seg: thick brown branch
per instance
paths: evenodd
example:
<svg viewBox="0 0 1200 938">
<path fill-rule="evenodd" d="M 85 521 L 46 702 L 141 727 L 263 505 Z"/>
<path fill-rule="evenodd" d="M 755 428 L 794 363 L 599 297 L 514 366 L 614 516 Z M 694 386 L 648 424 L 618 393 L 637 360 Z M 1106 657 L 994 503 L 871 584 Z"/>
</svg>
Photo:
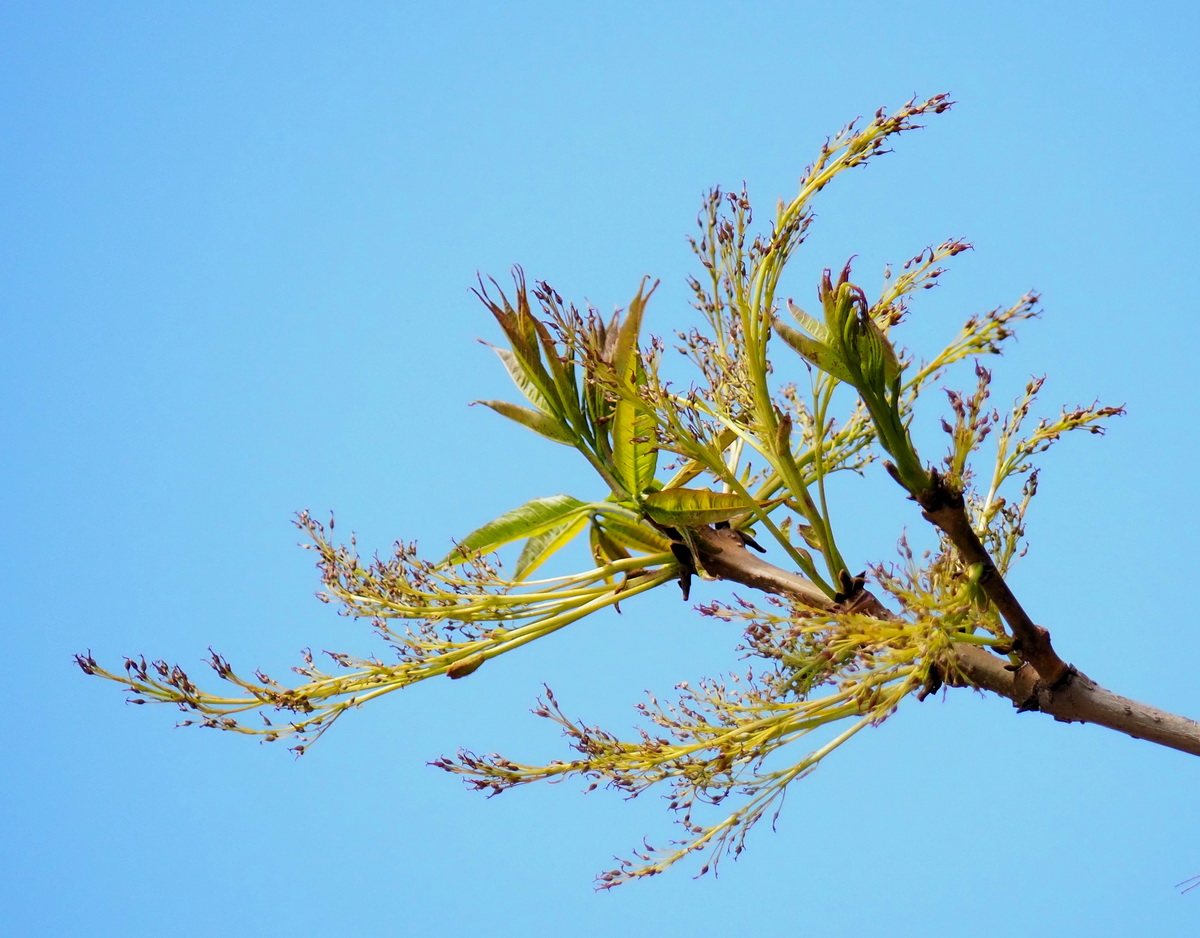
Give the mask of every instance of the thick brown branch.
<svg viewBox="0 0 1200 938">
<path fill-rule="evenodd" d="M 1013 700 L 1018 709 L 1043 711 L 1060 721 L 1092 723 L 1190 754 L 1200 755 L 1200 723 L 1121 696 L 1100 686 L 1082 673 L 1075 671 L 1070 681 L 1060 688 L 1048 689 L 1027 664 L 1013 671 L 1005 660 L 977 646 L 960 645 L 956 650 L 956 662 L 969 686 L 989 690 Z M 952 677 L 946 683 L 955 683 Z"/>
<path fill-rule="evenodd" d="M 1042 711 L 1060 721 L 1091 723 L 1190 754 L 1200 755 L 1200 722 L 1166 712 L 1113 693 L 1070 666 L 1063 664 L 1065 679 L 1046 681 L 1031 662 L 1014 669 L 1007 659 L 978 646 L 961 644 L 955 646 L 955 659 L 945 667 L 944 681 L 953 686 L 968 686 L 993 692 L 1010 700 L 1019 711 Z M 707 574 L 769 593 L 791 597 L 811 607 L 828 610 L 843 609 L 806 578 L 778 567 L 747 551 L 736 531 L 728 529 L 696 528 L 691 533 L 696 544 L 704 553 L 702 561 Z M 891 620 L 896 617 L 872 594 L 865 590 L 849 601 L 854 610 Z"/>
<path fill-rule="evenodd" d="M 1043 680 L 1054 686 L 1070 679 L 1072 670 L 1053 649 L 1048 631 L 1033 622 L 1009 587 L 971 525 L 962 494 L 953 490 L 934 471 L 931 489 L 916 496 L 925 518 L 945 533 L 957 551 L 964 566 L 969 568 L 977 564 L 983 569 L 979 585 L 1003 617 L 1016 641 L 1016 651 L 1021 658 L 1033 665 Z"/>
<path fill-rule="evenodd" d="M 828 609 L 833 607 L 833 601 L 816 584 L 797 573 L 791 573 L 765 561 L 748 551 L 741 536 L 731 528 L 700 527 L 691 530 L 694 541 L 703 554 L 701 561 L 706 572 L 718 578 L 734 581 L 761 591 L 788 595 L 814 608 Z"/>
</svg>

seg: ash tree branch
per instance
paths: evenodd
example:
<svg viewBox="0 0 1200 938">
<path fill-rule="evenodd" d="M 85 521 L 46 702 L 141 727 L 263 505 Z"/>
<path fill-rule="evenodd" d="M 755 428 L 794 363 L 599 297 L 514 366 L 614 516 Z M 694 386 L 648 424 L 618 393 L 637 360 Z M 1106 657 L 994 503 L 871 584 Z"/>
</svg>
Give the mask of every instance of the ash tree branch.
<svg viewBox="0 0 1200 938">
<path fill-rule="evenodd" d="M 1103 687 L 1072 666 L 1063 664 L 1063 680 L 1047 681 L 1032 660 L 1015 667 L 1007 659 L 975 645 L 956 644 L 953 661 L 942 666 L 946 684 L 989 691 L 1010 700 L 1019 711 L 1041 711 L 1059 721 L 1090 723 L 1192 755 L 1200 755 L 1200 722 L 1126 698 Z M 834 602 L 805 577 L 776 566 L 749 552 L 735 529 L 706 527 L 691 529 L 694 541 L 703 554 L 703 566 L 710 575 L 764 592 L 791 598 L 808 606 L 830 612 L 853 610 L 891 621 L 897 617 L 867 589 L 843 603 Z M 991 579 L 996 595 L 1013 596 L 997 571 Z M 1020 622 L 1024 613 L 1014 596 L 1009 607 L 1000 611 Z M 1024 621 L 1049 645 L 1049 635 L 1025 616 Z M 952 531 L 961 531 L 946 515 Z M 968 524 L 965 530 L 978 542 Z M 978 549 L 991 562 L 981 544 Z M 1062 660 L 1050 649 L 1053 660 Z"/>
<path fill-rule="evenodd" d="M 1004 618 L 1015 640 L 1014 649 L 1022 659 L 1034 667 L 1041 679 L 1053 688 L 1070 680 L 1074 670 L 1058 656 L 1051 643 L 1049 631 L 1034 623 L 1010 588 L 971 525 L 966 509 L 963 495 L 946 484 L 936 470 L 930 473 L 932 486 L 915 496 L 925 518 L 950 538 L 965 568 L 979 563 L 983 571 L 979 585 Z"/>
<path fill-rule="evenodd" d="M 1200 756 L 1200 724 L 1195 720 L 1171 713 L 1122 696 L 1101 686 L 1085 674 L 1072 667 L 1070 679 L 1063 686 L 1049 687 L 1040 680 L 1031 665 L 1026 664 L 1014 670 L 1004 660 L 977 646 L 962 645 L 956 648 L 956 662 L 966 683 L 970 686 L 991 691 L 1012 700 L 1019 710 L 1036 710 L 1047 713 L 1060 722 L 1079 722 L 1100 725 L 1137 739 L 1142 739 L 1183 752 Z"/>
</svg>

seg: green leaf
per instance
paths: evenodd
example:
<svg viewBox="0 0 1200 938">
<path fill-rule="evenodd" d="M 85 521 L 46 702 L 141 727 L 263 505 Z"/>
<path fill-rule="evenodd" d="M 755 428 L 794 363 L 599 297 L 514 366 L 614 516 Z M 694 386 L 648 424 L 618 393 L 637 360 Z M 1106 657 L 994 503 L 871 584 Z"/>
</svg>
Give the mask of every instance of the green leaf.
<svg viewBox="0 0 1200 938">
<path fill-rule="evenodd" d="M 901 373 L 901 366 L 892 344 L 876 322 L 865 311 L 860 316 L 859 333 L 856 337 L 855 349 L 859 355 L 864 376 L 869 376 L 883 389 L 894 383 Z"/>
<path fill-rule="evenodd" d="M 518 267 L 513 270 L 516 289 L 516 309 L 511 305 L 507 297 L 492 280 L 500 294 L 500 303 L 491 298 L 481 280 L 481 289 L 474 291 L 481 301 L 489 308 L 511 346 L 511 353 L 498 352 L 514 381 L 538 408 L 557 416 L 562 416 L 562 404 L 558 397 L 555 381 L 547 370 L 542 360 L 542 349 L 538 323 L 530 308 L 523 271 Z M 529 394 L 529 387 L 536 389 L 536 397 Z"/>
<path fill-rule="evenodd" d="M 643 292 L 644 280 L 636 295 L 631 302 L 624 318 L 620 325 L 611 362 L 618 377 L 631 373 L 634 361 L 637 357 L 638 343 L 645 307 L 649 297 L 657 287 L 657 283 L 651 287 L 650 292 L 643 297 Z"/>
<path fill-rule="evenodd" d="M 521 360 L 511 349 L 489 345 L 501 360 L 514 383 L 521 392 L 535 407 L 544 412 L 550 414 L 556 411 L 540 388 L 538 383 L 531 379 Z"/>
<path fill-rule="evenodd" d="M 802 523 L 798 523 L 794 527 L 810 548 L 820 551 L 824 550 L 823 542 L 817 531 L 813 526 Z"/>
<path fill-rule="evenodd" d="M 825 325 L 789 300 L 787 306 L 792 315 L 809 334 L 820 342 L 828 344 L 828 331 Z"/>
<path fill-rule="evenodd" d="M 657 465 L 657 451 L 654 440 L 654 417 L 638 399 L 638 388 L 645 381 L 638 342 L 646 302 L 657 285 L 651 287 L 650 293 L 643 297 L 644 279 L 617 332 L 612 354 L 612 364 L 619 397 L 614 409 L 611 433 L 612 464 L 615 474 L 626 491 L 617 494 L 635 499 L 648 489 L 653 481 Z"/>
<path fill-rule="evenodd" d="M 532 315 L 529 311 L 522 283 L 518 296 L 520 311 L 515 311 L 508 307 L 506 299 L 504 308 L 485 300 L 509 342 L 513 355 L 525 377 L 544 393 L 554 384 L 541 361 L 536 331 Z"/>
<path fill-rule="evenodd" d="M 603 566 L 614 561 L 624 559 L 629 557 L 628 551 L 610 537 L 598 521 L 594 520 L 589 530 L 589 542 L 594 562 L 599 566 Z"/>
<path fill-rule="evenodd" d="M 538 410 L 504 401 L 481 401 L 474 401 L 473 404 L 481 404 L 554 441 L 568 445 L 575 445 L 577 441 L 573 433 L 554 418 Z"/>
<path fill-rule="evenodd" d="M 752 508 L 739 495 L 732 493 L 720 493 L 702 489 L 671 488 L 647 494 L 642 502 L 647 514 L 657 523 L 674 527 L 684 527 L 719 523 L 750 512 Z"/>
<path fill-rule="evenodd" d="M 583 530 L 589 520 L 587 514 L 581 512 L 563 523 L 530 537 L 526 542 L 518 559 L 514 572 L 514 580 L 524 579 Z"/>
<path fill-rule="evenodd" d="M 596 525 L 601 528 L 611 541 L 623 548 L 631 549 L 651 554 L 664 552 L 670 550 L 670 543 L 664 536 L 648 525 L 624 515 L 611 512 L 606 512 L 596 519 Z"/>
<path fill-rule="evenodd" d="M 655 422 L 653 414 L 648 411 L 643 403 L 623 397 L 616 404 L 612 427 L 612 460 L 617 475 L 626 488 L 628 494 L 635 499 L 649 489 L 656 473 L 658 452 L 654 436 Z M 636 394 L 636 386 L 639 382 L 634 381 L 627 389 L 627 393 Z"/>
<path fill-rule="evenodd" d="M 587 504 L 567 495 L 556 495 L 532 500 L 473 531 L 440 562 L 439 567 L 461 562 L 470 554 L 476 552 L 491 552 L 506 544 L 519 539 L 534 536 L 567 520 L 574 514 L 588 508 Z"/>
<path fill-rule="evenodd" d="M 789 326 L 776 317 L 773 322 L 774 331 L 804 359 L 819 370 L 849 384 L 853 385 L 851 374 L 838 354 L 829 346 Z"/>
</svg>

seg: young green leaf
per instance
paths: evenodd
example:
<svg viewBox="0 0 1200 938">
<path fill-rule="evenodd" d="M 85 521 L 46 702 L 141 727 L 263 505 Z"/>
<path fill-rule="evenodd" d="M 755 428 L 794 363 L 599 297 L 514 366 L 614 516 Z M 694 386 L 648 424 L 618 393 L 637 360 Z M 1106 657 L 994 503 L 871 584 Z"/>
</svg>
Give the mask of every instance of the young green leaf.
<svg viewBox="0 0 1200 938">
<path fill-rule="evenodd" d="M 498 413 L 513 420 L 551 440 L 568 445 L 576 445 L 576 438 L 571 431 L 554 418 L 538 410 L 504 401 L 481 401 L 472 402 L 486 406 Z"/>
<path fill-rule="evenodd" d="M 658 453 L 654 437 L 655 423 L 654 416 L 639 402 L 622 397 L 616 404 L 612 429 L 612 459 L 618 477 L 624 484 L 628 493 L 635 498 L 648 490 L 655 477 Z M 629 393 L 635 393 L 636 382 L 629 389 Z"/>
<path fill-rule="evenodd" d="M 541 391 L 536 383 L 532 381 L 518 358 L 511 349 L 491 345 L 485 342 L 494 351 L 501 360 L 514 383 L 531 404 L 545 413 L 554 413 L 554 409 L 545 395 Z"/>
<path fill-rule="evenodd" d="M 637 355 L 637 350 L 642 321 L 647 301 L 657 287 L 657 282 L 651 287 L 649 292 L 644 297 L 642 292 L 644 285 L 644 280 L 636 295 L 631 302 L 617 334 L 612 360 L 612 365 L 617 376 L 631 374 Z"/>
<path fill-rule="evenodd" d="M 461 562 L 473 552 L 490 552 L 516 540 L 537 535 L 566 521 L 576 514 L 589 508 L 588 504 L 567 495 L 556 495 L 532 500 L 468 534 L 440 563 L 439 567 Z"/>
<path fill-rule="evenodd" d="M 834 349 L 775 318 L 773 324 L 775 332 L 806 361 L 818 369 L 848 384 L 853 384 L 850 372 Z"/>
<path fill-rule="evenodd" d="M 614 410 L 611 434 L 612 462 L 616 477 L 625 489 L 617 495 L 635 499 L 646 490 L 653 480 L 657 462 L 657 453 L 653 441 L 654 417 L 637 401 L 637 389 L 644 379 L 638 342 L 646 302 L 657 284 L 651 287 L 650 294 L 643 296 L 644 280 L 630 305 L 616 335 L 611 362 L 619 396 Z"/>
<path fill-rule="evenodd" d="M 752 509 L 739 495 L 732 493 L 721 493 L 703 489 L 672 488 L 646 494 L 643 504 L 646 512 L 653 521 L 666 526 L 679 527 L 705 525 L 728 521 L 740 515 L 748 514 Z"/>
<path fill-rule="evenodd" d="M 651 554 L 670 551 L 670 542 L 657 531 L 645 523 L 615 512 L 603 512 L 595 520 L 595 526 L 601 528 L 610 540 L 621 547 Z"/>
<path fill-rule="evenodd" d="M 564 522 L 530 537 L 526 542 L 519 556 L 513 576 L 515 580 L 523 580 L 531 574 L 555 553 L 572 540 L 584 529 L 589 519 L 586 513 L 580 512 L 571 516 Z"/>
<path fill-rule="evenodd" d="M 550 413 L 561 416 L 562 408 L 555 382 L 542 361 L 543 350 L 540 341 L 538 323 L 531 311 L 522 270 L 518 267 L 514 270 L 517 308 L 513 308 L 504 292 L 492 281 L 500 294 L 500 304 L 491 299 L 481 281 L 481 289 L 473 291 L 489 309 L 505 334 L 511 348 L 512 363 L 504 354 L 500 355 L 514 380 L 524 393 L 527 386 L 535 387 L 541 400 L 531 400 L 534 404 Z"/>
<path fill-rule="evenodd" d="M 828 345 L 828 331 L 824 323 L 812 316 L 789 300 L 787 304 L 789 311 L 806 332 L 820 342 Z"/>
</svg>

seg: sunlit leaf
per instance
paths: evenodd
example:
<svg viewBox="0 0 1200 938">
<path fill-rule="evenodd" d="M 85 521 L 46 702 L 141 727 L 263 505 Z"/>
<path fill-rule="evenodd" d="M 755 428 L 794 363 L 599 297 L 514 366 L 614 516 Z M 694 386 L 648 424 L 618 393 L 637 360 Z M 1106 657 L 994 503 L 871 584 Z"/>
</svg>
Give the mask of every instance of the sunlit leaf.
<svg viewBox="0 0 1200 938">
<path fill-rule="evenodd" d="M 604 513 L 597 523 L 601 526 L 609 538 L 619 546 L 647 553 L 660 553 L 670 550 L 670 542 L 658 532 L 647 524 L 614 512 Z"/>
<path fill-rule="evenodd" d="M 587 507 L 586 503 L 567 495 L 556 495 L 532 500 L 470 533 L 442 560 L 440 566 L 460 562 L 473 552 L 490 552 L 516 540 L 537 535 L 560 524 Z"/>
<path fill-rule="evenodd" d="M 593 559 L 598 566 L 602 566 L 617 560 L 625 559 L 629 556 L 628 552 L 619 544 L 612 539 L 595 518 L 589 530 L 589 541 Z"/>
<path fill-rule="evenodd" d="M 566 521 L 529 538 L 522 550 L 514 570 L 514 580 L 522 580 L 532 573 L 555 553 L 576 537 L 588 523 L 588 515 L 583 512 L 578 512 Z"/>
<path fill-rule="evenodd" d="M 828 342 L 828 331 L 824 323 L 812 316 L 789 300 L 787 305 L 791 314 L 810 335 L 823 344 Z"/>
<path fill-rule="evenodd" d="M 575 445 L 576 437 L 557 420 L 538 410 L 504 401 L 481 401 L 472 402 L 484 405 L 495 411 L 552 440 L 568 445 Z"/>
<path fill-rule="evenodd" d="M 541 364 L 536 331 L 532 314 L 529 308 L 523 274 L 518 267 L 517 274 L 517 309 L 513 309 L 503 291 L 499 291 L 503 305 L 498 304 L 490 299 L 486 293 L 477 293 L 487 306 L 504 332 L 513 350 L 526 366 L 527 371 L 550 378 Z"/>
<path fill-rule="evenodd" d="M 618 331 L 612 362 L 614 370 L 618 376 L 630 373 L 637 352 L 642 320 L 646 304 L 657 285 L 652 286 L 649 292 L 644 297 L 642 291 L 644 282 L 631 302 Z"/>
<path fill-rule="evenodd" d="M 530 378 L 517 356 L 510 349 L 483 343 L 489 345 L 501 360 L 514 383 L 526 398 L 537 408 L 547 413 L 552 413 L 553 409 L 546 397 Z"/>
<path fill-rule="evenodd" d="M 626 490 L 625 494 L 636 498 L 645 491 L 653 480 L 657 464 L 657 452 L 654 439 L 654 418 L 637 399 L 637 388 L 644 379 L 638 342 L 644 310 L 649 294 L 643 296 L 644 280 L 619 327 L 613 351 L 612 364 L 620 396 L 615 406 L 612 431 L 612 460 L 617 477 Z"/>
<path fill-rule="evenodd" d="M 616 403 L 612 433 L 612 458 L 617 474 L 631 496 L 636 497 L 648 490 L 656 472 L 658 452 L 654 437 L 655 423 L 654 417 L 638 402 L 623 397 Z M 631 388 L 629 393 L 637 393 Z"/>
<path fill-rule="evenodd" d="M 776 318 L 773 322 L 774 331 L 804 359 L 819 370 L 849 384 L 853 383 L 850 373 L 837 353 L 830 347 L 799 331 Z"/>
<path fill-rule="evenodd" d="M 648 515 L 659 524 L 675 527 L 714 524 L 751 512 L 751 508 L 738 494 L 715 492 L 704 489 L 673 488 L 647 494 L 643 503 Z"/>
</svg>

